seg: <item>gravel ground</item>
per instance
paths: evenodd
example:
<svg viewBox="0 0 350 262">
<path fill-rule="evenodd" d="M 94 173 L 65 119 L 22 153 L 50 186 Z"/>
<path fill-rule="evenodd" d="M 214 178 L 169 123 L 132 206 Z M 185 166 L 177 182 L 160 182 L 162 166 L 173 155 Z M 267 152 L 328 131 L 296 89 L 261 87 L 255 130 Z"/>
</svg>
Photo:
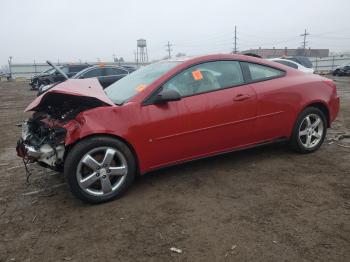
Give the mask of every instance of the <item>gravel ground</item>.
<svg viewBox="0 0 350 262">
<path fill-rule="evenodd" d="M 74 198 L 69 191 L 60 174 L 31 165 L 32 177 L 27 185 L 24 169 L 20 160 L 16 157 L 14 147 L 21 130 L 14 125 L 29 115 L 23 113 L 23 109 L 35 96 L 24 83 L 7 83 L 0 83 L 0 120 L 1 126 L 0 147 L 0 261 L 350 261 L 350 147 L 350 140 L 334 141 L 329 140 L 315 154 L 299 155 L 292 152 L 282 144 L 269 146 L 227 154 L 153 172 L 138 179 L 133 187 L 119 200 L 100 205 L 87 205 Z M 332 129 L 328 130 L 328 139 L 332 139 L 342 132 L 350 133 L 350 78 L 336 78 L 341 99 L 341 112 Z M 170 251 L 172 247 L 181 249 L 181 253 Z"/>
</svg>

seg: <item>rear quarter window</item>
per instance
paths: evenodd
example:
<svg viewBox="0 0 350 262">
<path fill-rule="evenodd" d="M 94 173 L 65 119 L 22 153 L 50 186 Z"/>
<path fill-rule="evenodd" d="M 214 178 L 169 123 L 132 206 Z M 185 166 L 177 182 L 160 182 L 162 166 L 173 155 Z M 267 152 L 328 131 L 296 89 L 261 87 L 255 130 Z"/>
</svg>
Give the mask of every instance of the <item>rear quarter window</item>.
<svg viewBox="0 0 350 262">
<path fill-rule="evenodd" d="M 250 75 L 250 81 L 262 81 L 271 79 L 281 77 L 285 75 L 285 72 L 271 67 L 258 64 L 250 63 L 245 62 L 244 64 Z"/>
</svg>

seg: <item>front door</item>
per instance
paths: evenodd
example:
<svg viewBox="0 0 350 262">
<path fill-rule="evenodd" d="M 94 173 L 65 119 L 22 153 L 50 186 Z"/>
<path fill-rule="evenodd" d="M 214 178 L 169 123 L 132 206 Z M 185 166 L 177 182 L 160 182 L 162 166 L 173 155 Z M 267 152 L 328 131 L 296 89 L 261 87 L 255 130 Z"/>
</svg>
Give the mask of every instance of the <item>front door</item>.
<svg viewBox="0 0 350 262">
<path fill-rule="evenodd" d="M 150 155 L 161 155 L 157 160 L 151 157 L 152 165 L 159 166 L 166 164 L 170 164 L 230 150 L 237 147 L 250 145 L 256 141 L 256 135 L 254 129 L 257 108 L 255 91 L 250 86 L 245 84 L 239 62 L 235 61 L 215 61 L 197 65 L 183 71 L 164 84 L 162 89 L 175 89 L 182 97 L 181 101 L 170 102 L 163 105 L 149 105 L 144 107 L 142 117 L 149 117 L 147 129 L 154 130 L 148 146 Z"/>
</svg>

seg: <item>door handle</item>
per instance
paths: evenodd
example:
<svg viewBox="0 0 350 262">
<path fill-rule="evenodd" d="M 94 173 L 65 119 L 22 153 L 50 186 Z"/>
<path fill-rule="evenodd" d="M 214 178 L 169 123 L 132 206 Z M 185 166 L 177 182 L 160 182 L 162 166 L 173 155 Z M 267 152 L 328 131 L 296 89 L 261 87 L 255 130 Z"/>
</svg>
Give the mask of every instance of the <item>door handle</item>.
<svg viewBox="0 0 350 262">
<path fill-rule="evenodd" d="M 237 94 L 233 99 L 233 101 L 242 101 L 246 100 L 250 98 L 250 95 L 248 94 Z"/>
</svg>

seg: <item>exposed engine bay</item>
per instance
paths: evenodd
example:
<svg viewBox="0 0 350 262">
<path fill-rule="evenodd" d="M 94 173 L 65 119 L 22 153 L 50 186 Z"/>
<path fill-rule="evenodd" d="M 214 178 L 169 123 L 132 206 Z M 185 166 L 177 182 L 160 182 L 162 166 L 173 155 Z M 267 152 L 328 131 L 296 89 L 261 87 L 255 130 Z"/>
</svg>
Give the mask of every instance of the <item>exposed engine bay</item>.
<svg viewBox="0 0 350 262">
<path fill-rule="evenodd" d="M 22 123 L 22 137 L 18 140 L 16 149 L 18 155 L 28 162 L 37 162 L 45 167 L 49 167 L 55 170 L 61 170 L 63 166 L 65 151 L 65 139 L 67 132 L 66 128 L 64 127 L 69 121 L 74 119 L 80 112 L 93 108 L 105 105 L 104 103 L 92 97 L 78 96 L 73 96 L 68 94 L 54 93 L 47 93 L 42 99 L 40 103 L 33 110 L 34 112 L 31 118 L 28 119 Z"/>
</svg>

